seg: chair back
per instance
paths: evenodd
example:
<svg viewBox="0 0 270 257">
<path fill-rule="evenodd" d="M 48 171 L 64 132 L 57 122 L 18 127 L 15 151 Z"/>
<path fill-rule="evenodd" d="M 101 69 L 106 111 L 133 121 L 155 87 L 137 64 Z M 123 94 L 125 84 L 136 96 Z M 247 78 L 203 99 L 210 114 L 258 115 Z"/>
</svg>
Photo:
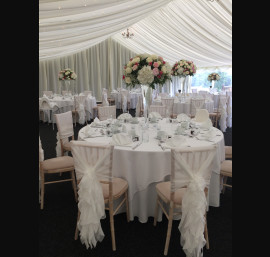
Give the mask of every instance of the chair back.
<svg viewBox="0 0 270 257">
<path fill-rule="evenodd" d="M 85 105 L 85 101 L 87 97 L 86 95 L 82 95 L 78 96 L 74 96 L 74 101 L 75 111 L 77 111 L 79 116 L 79 124 L 83 125 L 85 123 L 86 119 Z"/>
<path fill-rule="evenodd" d="M 80 236 L 81 242 L 85 244 L 88 249 L 89 245 L 91 248 L 96 246 L 97 241 L 102 241 L 104 237 L 100 222 L 100 219 L 105 218 L 105 205 L 102 187 L 100 182 L 101 180 L 109 184 L 109 201 L 112 202 L 112 170 L 113 150 L 113 146 L 106 144 L 96 144 L 84 141 L 76 141 L 72 140 L 70 143 L 74 164 L 76 176 L 78 180 L 78 184 L 79 190 L 78 189 L 79 199 L 78 208 L 81 213 L 77 222 L 77 226 L 80 231 Z"/>
<path fill-rule="evenodd" d="M 173 113 L 174 97 L 162 97 L 161 100 L 163 106 L 166 106 L 166 112 L 168 109 L 169 115 L 170 115 L 174 114 Z"/>
<path fill-rule="evenodd" d="M 100 121 L 105 120 L 112 117 L 114 119 L 116 119 L 116 105 L 112 105 L 114 106 L 98 106 L 98 117 Z"/>
<path fill-rule="evenodd" d="M 43 95 L 46 95 L 47 97 L 51 97 L 53 93 L 52 91 L 43 91 Z"/>
<path fill-rule="evenodd" d="M 109 106 L 109 103 L 107 97 L 107 93 L 108 92 L 104 91 L 102 93 L 102 106 Z"/>
<path fill-rule="evenodd" d="M 62 139 L 67 138 L 74 135 L 73 124 L 72 116 L 72 112 L 70 111 L 67 112 L 58 114 L 55 114 L 56 122 L 59 135 L 59 138 Z"/>
<path fill-rule="evenodd" d="M 160 106 L 154 105 L 150 105 L 149 109 L 149 113 L 154 112 L 156 112 L 160 114 L 162 118 L 165 118 L 166 116 L 166 106 Z"/>
<path fill-rule="evenodd" d="M 178 228 L 179 228 L 181 235 L 181 239 L 180 241 L 184 251 L 187 256 L 200 256 L 196 253 L 200 253 L 206 242 L 204 237 L 205 219 L 204 217 L 207 209 L 207 198 L 206 198 L 210 182 L 214 157 L 216 156 L 216 145 L 213 145 L 205 147 L 199 147 L 191 149 L 189 147 L 175 148 L 171 149 L 171 192 L 170 197 L 171 205 L 174 201 L 175 191 L 186 186 L 186 190 L 182 200 L 181 208 L 182 212 L 181 220 Z"/>
<path fill-rule="evenodd" d="M 197 89 L 191 89 L 192 91 L 192 93 L 197 93 Z"/>
<path fill-rule="evenodd" d="M 45 161 L 44 160 L 44 150 L 43 150 L 40 138 L 40 135 L 39 137 L 39 162 Z"/>
<path fill-rule="evenodd" d="M 195 120 L 197 122 L 203 122 L 207 120 L 208 118 L 209 120 L 209 113 L 207 109 L 196 109 Z"/>
<path fill-rule="evenodd" d="M 205 103 L 205 99 L 204 98 L 202 99 L 199 98 L 195 99 L 192 98 L 191 101 L 191 116 L 195 116 L 196 114 L 196 110 L 198 109 L 202 109 Z"/>
<path fill-rule="evenodd" d="M 220 117 L 219 121 L 220 129 L 222 132 L 225 132 L 227 127 L 227 96 L 221 96 L 220 94 L 219 99 L 219 105 L 218 112 L 220 113 Z"/>
</svg>

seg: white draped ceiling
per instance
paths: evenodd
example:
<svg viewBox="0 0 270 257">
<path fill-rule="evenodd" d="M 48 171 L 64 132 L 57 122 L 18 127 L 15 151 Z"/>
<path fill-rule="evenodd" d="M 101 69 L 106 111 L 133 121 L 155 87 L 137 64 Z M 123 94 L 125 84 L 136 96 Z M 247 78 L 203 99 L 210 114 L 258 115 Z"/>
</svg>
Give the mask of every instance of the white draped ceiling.
<svg viewBox="0 0 270 257">
<path fill-rule="evenodd" d="M 205 67 L 231 65 L 232 59 L 232 0 L 220 0 L 216 2 L 211 2 L 207 0 L 87 0 L 66 0 L 62 1 L 52 0 L 39 0 L 39 57 L 40 61 L 59 58 L 77 53 L 98 44 L 106 39 L 111 38 L 135 53 L 147 53 L 160 55 L 172 64 L 181 59 L 192 60 L 199 67 Z M 128 26 L 135 35 L 132 39 L 124 39 L 121 34 Z"/>
</svg>

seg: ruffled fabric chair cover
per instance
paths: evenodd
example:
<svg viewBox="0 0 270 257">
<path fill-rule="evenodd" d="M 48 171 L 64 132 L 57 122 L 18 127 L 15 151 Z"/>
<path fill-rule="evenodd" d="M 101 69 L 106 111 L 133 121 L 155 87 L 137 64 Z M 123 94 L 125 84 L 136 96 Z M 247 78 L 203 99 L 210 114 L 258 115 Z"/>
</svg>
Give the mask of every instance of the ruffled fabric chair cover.
<svg viewBox="0 0 270 257">
<path fill-rule="evenodd" d="M 150 105 L 149 109 L 149 113 L 154 112 L 156 112 L 160 114 L 162 118 L 165 118 L 166 116 L 166 106 L 160 106 L 154 105 Z"/>
<path fill-rule="evenodd" d="M 128 90 L 122 89 L 121 92 L 121 96 L 122 108 L 123 112 L 127 112 L 128 96 L 129 93 Z"/>
<path fill-rule="evenodd" d="M 102 106 L 109 106 L 109 103 L 107 97 L 107 92 L 105 91 L 103 91 L 102 96 Z"/>
<path fill-rule="evenodd" d="M 98 241 L 102 241 L 105 236 L 101 227 L 100 220 L 106 217 L 104 200 L 102 187 L 99 181 L 102 180 L 112 181 L 112 156 L 113 146 L 107 145 L 95 144 L 83 141 L 71 141 L 71 148 L 75 169 L 77 181 L 80 181 L 78 185 L 78 192 L 79 198 L 78 207 L 80 214 L 77 224 L 80 234 L 81 243 L 85 244 L 87 249 L 89 248 L 95 247 Z"/>
<path fill-rule="evenodd" d="M 232 96 L 228 96 L 227 99 L 227 127 L 232 127 Z M 230 93 L 232 92 L 228 92 L 226 93 Z"/>
<path fill-rule="evenodd" d="M 174 192 L 178 189 L 188 186 L 182 199 L 182 214 L 180 223 L 178 228 L 181 234 L 180 242 L 187 257 L 202 257 L 203 255 L 202 251 L 206 241 L 204 237 L 205 219 L 204 217 L 207 209 L 207 200 L 205 192 L 205 188 L 209 188 L 212 171 L 213 160 L 216 154 L 216 145 L 212 145 L 207 147 L 199 147 L 195 149 L 191 149 L 186 147 L 180 148 L 171 148 L 171 155 L 172 164 L 171 169 L 171 191 Z"/>
<path fill-rule="evenodd" d="M 227 126 L 226 122 L 227 124 L 227 97 L 225 96 L 220 96 L 219 99 L 219 107 L 220 117 L 219 122 L 220 130 L 224 132 L 226 131 Z"/>
<path fill-rule="evenodd" d="M 79 117 L 79 124 L 83 125 L 86 121 L 85 103 L 86 98 L 88 97 L 84 95 L 80 96 L 74 96 L 75 105 L 75 109 L 78 113 Z"/>
<path fill-rule="evenodd" d="M 198 109 L 202 109 L 205 103 L 205 99 L 203 97 L 202 99 L 198 98 L 196 99 L 192 98 L 191 101 L 191 116 L 195 116 L 196 114 L 196 110 Z"/>
<path fill-rule="evenodd" d="M 59 107 L 56 102 L 50 101 L 47 96 L 43 97 L 42 97 L 40 102 L 39 109 L 43 111 L 44 115 L 44 119 L 45 119 L 45 115 L 47 115 L 48 123 L 51 122 L 53 123 L 53 130 L 54 128 L 54 122 L 55 122 L 54 118 L 54 114 L 55 114 L 59 111 Z"/>
<path fill-rule="evenodd" d="M 61 146 L 60 139 L 62 140 L 63 144 L 64 144 L 70 140 L 68 138 L 74 135 L 73 126 L 72 116 L 72 112 L 70 111 L 67 112 L 59 114 L 56 114 L 56 120 L 58 131 L 56 137 L 57 138 L 56 153 L 57 157 L 60 156 L 61 156 Z M 67 151 L 65 154 L 67 155 Z"/>
<path fill-rule="evenodd" d="M 116 119 L 116 106 L 114 105 L 112 106 L 98 106 L 98 116 L 100 121 L 105 120 L 111 118 Z"/>
<path fill-rule="evenodd" d="M 168 110 L 168 113 L 171 117 L 173 114 L 173 109 L 174 101 L 174 97 L 162 97 L 161 100 L 163 106 L 166 106 L 166 113 Z"/>
</svg>

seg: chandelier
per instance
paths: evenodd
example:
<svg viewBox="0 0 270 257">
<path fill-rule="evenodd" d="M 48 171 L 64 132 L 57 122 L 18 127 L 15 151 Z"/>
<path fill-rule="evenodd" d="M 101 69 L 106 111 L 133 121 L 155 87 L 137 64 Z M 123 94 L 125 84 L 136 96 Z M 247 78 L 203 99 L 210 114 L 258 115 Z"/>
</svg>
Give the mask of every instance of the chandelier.
<svg viewBox="0 0 270 257">
<path fill-rule="evenodd" d="M 135 35 L 132 33 L 130 33 L 128 28 L 127 27 L 127 32 L 123 32 L 122 35 L 124 38 L 131 38 Z"/>
</svg>

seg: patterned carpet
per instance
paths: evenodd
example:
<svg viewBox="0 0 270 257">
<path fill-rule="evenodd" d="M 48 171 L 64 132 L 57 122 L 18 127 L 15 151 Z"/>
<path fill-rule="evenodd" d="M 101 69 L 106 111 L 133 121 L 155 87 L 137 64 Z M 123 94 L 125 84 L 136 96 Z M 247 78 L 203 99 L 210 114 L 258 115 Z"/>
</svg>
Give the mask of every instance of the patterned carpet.
<svg viewBox="0 0 270 257">
<path fill-rule="evenodd" d="M 114 216 L 116 241 L 117 250 L 113 253 L 111 245 L 109 217 L 107 212 L 107 219 L 101 220 L 101 224 L 105 237 L 102 242 L 97 243 L 96 248 L 88 249 L 79 240 L 75 241 L 74 238 L 75 227 L 77 216 L 77 205 L 74 199 L 72 187 L 70 183 L 60 183 L 46 186 L 44 210 L 39 210 L 39 257 L 111 257 L 163 257 L 167 228 L 167 218 L 163 215 L 163 220 L 154 227 L 152 217 L 149 218 L 147 223 L 140 223 L 136 217 L 133 221 L 127 223 L 125 214 L 119 214 Z M 209 251 L 204 248 L 204 257 L 232 257 L 232 189 L 226 189 L 225 194 L 221 194 L 220 199 L 220 207 L 210 207 L 207 215 L 208 229 L 210 247 Z M 54 131 L 51 124 L 39 122 L 39 131 L 44 153 L 45 159 L 55 157 L 56 137 L 57 130 L 55 125 Z M 169 247 L 168 257 L 186 257 L 180 244 L 180 233 L 178 229 L 179 221 L 174 221 L 172 231 L 171 239 Z M 232 128 L 228 128 L 224 133 L 225 145 L 232 145 Z M 83 126 L 78 124 L 74 127 L 75 139 L 77 139 L 78 132 Z M 134 116 L 135 109 L 129 112 Z M 122 112 L 117 109 L 117 116 Z"/>
</svg>

